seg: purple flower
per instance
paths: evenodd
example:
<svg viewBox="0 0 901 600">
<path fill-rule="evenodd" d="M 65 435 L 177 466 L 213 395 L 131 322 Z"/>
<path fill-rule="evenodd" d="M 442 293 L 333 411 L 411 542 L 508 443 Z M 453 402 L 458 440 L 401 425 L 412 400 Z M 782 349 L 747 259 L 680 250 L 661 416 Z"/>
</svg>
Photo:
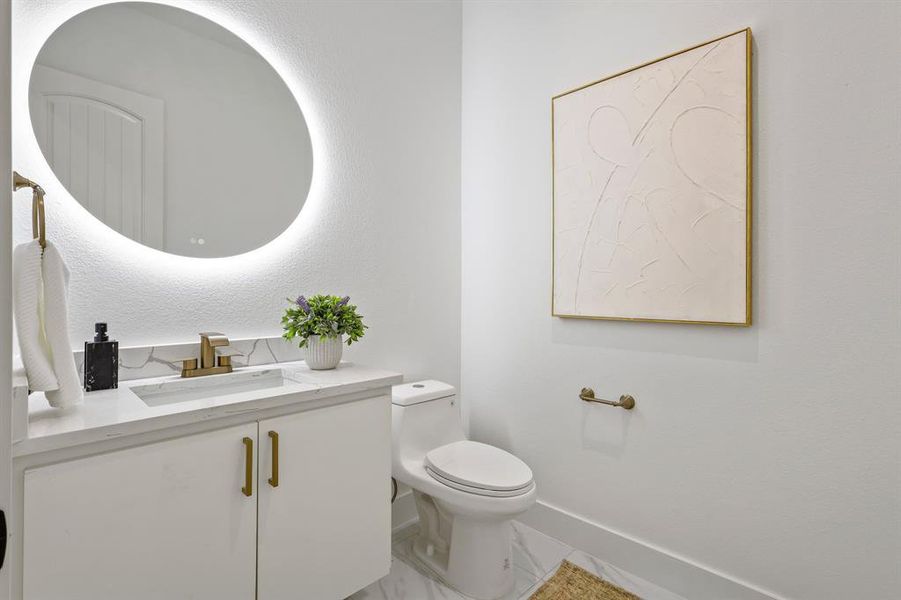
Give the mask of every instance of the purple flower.
<svg viewBox="0 0 901 600">
<path fill-rule="evenodd" d="M 295 302 L 305 313 L 309 313 L 311 309 L 306 299 L 303 295 L 299 295 L 295 301 Z"/>
<path fill-rule="evenodd" d="M 345 296 L 339 301 L 338 305 L 339 307 L 344 306 L 348 303 L 350 299 L 349 296 Z"/>
</svg>

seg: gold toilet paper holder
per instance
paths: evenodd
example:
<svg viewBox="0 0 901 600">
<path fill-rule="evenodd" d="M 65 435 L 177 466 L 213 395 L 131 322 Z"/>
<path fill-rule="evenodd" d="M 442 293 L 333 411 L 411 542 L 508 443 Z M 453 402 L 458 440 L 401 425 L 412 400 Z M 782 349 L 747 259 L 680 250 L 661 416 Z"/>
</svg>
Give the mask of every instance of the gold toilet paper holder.
<svg viewBox="0 0 901 600">
<path fill-rule="evenodd" d="M 603 404 L 630 410 L 634 408 L 636 403 L 634 397 L 627 394 L 620 397 L 619 401 L 615 401 L 607 400 L 595 397 L 594 389 L 585 387 L 580 391 L 579 398 L 584 401 Z"/>
</svg>

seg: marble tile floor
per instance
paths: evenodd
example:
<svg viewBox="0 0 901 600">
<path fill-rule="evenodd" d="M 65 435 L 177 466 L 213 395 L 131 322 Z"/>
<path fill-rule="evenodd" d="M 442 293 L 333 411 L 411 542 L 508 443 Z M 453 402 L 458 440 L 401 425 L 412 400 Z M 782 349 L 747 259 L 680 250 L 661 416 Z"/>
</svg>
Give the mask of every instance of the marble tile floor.
<svg viewBox="0 0 901 600">
<path fill-rule="evenodd" d="M 543 583 L 555 573 L 563 558 L 639 596 L 644 600 L 685 600 L 679 596 L 565 544 L 525 525 L 514 522 L 514 547 L 515 591 L 505 600 L 527 600 Z M 389 575 L 351 596 L 348 600 L 468 600 L 468 598 L 432 578 L 412 554 L 412 544 L 418 526 L 414 524 L 396 533 L 392 541 L 392 563 Z"/>
</svg>

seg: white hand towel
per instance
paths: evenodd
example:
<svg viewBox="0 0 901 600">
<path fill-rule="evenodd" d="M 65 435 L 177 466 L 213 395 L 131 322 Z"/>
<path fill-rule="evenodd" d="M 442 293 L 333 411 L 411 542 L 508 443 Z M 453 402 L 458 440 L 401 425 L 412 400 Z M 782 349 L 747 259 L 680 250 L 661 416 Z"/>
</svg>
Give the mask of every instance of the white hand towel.
<svg viewBox="0 0 901 600">
<path fill-rule="evenodd" d="M 43 297 L 42 254 L 39 242 L 35 240 L 16 247 L 13 254 L 13 278 L 15 323 L 21 356 L 26 372 L 29 389 L 37 391 L 58 390 L 59 384 L 51 362 L 49 345 L 44 334 L 43 321 L 44 306 Z"/>
<path fill-rule="evenodd" d="M 54 407 L 65 407 L 80 403 L 84 397 L 77 371 L 69 336 L 68 308 L 67 304 L 69 271 L 54 245 L 47 241 L 43 254 L 42 269 L 44 292 L 44 329 L 51 356 L 51 362 L 59 385 L 57 389 L 45 392 L 50 405 Z"/>
</svg>

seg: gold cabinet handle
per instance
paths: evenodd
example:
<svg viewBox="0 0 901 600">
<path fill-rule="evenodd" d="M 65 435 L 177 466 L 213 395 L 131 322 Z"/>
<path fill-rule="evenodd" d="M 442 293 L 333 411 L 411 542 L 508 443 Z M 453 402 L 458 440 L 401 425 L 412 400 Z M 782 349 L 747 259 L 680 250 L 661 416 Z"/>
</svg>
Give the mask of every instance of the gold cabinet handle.
<svg viewBox="0 0 901 600">
<path fill-rule="evenodd" d="M 242 488 L 242 493 L 246 496 L 250 497 L 253 492 L 252 478 L 253 476 L 253 440 L 249 437 L 243 437 L 243 443 L 245 447 L 245 484 Z"/>
<path fill-rule="evenodd" d="M 267 480 L 272 487 L 278 487 L 279 483 L 278 481 L 279 477 L 279 434 L 275 431 L 269 431 L 267 435 L 271 438 L 272 460 L 272 476 Z"/>
</svg>

